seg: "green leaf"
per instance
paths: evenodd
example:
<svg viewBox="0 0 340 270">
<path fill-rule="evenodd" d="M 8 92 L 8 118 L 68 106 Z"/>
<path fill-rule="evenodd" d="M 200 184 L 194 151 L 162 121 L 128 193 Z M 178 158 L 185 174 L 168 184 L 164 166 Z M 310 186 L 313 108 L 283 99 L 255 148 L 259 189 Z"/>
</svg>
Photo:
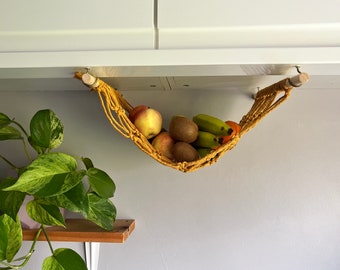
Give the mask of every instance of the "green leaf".
<svg viewBox="0 0 340 270">
<path fill-rule="evenodd" d="M 113 181 L 108 174 L 101 170 L 96 168 L 89 168 L 87 172 L 88 179 L 90 183 L 90 185 L 93 191 L 97 193 L 100 197 L 107 198 L 113 197 L 115 190 L 115 185 Z"/>
<path fill-rule="evenodd" d="M 82 158 L 82 160 L 87 170 L 91 168 L 95 168 L 94 167 L 92 160 L 89 158 Z"/>
<path fill-rule="evenodd" d="M 115 221 L 116 215 L 116 209 L 112 202 L 108 199 L 101 198 L 97 196 L 97 195 L 93 193 L 88 194 L 90 210 L 89 211 L 89 215 L 88 219 L 95 223 L 106 230 L 112 230 L 113 228 L 113 222 Z"/>
<path fill-rule="evenodd" d="M 28 202 L 26 206 L 26 210 L 29 217 L 34 220 L 44 225 L 49 225 L 53 226 L 54 225 L 59 226 L 66 227 L 66 225 L 63 217 L 58 207 L 54 205 L 50 205 L 43 201 L 38 199 L 39 200 L 33 200 Z"/>
<path fill-rule="evenodd" d="M 0 129 L 0 140 L 16 140 L 23 139 L 23 138 L 19 130 L 11 126 L 5 126 Z"/>
<path fill-rule="evenodd" d="M 0 216 L 0 236 L 1 234 L 0 241 L 0 261 L 7 260 L 7 262 L 11 262 L 18 251 L 21 247 L 22 243 L 22 231 L 20 221 L 18 217 L 14 220 L 8 215 L 4 214 L 4 215 Z"/>
<path fill-rule="evenodd" d="M 89 204 L 87 195 L 86 191 L 82 182 L 80 182 L 80 183 L 68 191 L 60 195 L 45 198 L 48 202 L 57 206 L 60 207 L 64 208 L 70 211 L 75 212 L 81 213 L 84 217 L 88 217 L 89 208 Z"/>
<path fill-rule="evenodd" d="M 59 263 L 55 257 L 51 256 L 50 257 L 46 257 L 43 262 L 42 269 L 43 270 L 65 270 L 65 268 L 61 265 Z"/>
<path fill-rule="evenodd" d="M 38 146 L 50 149 L 57 148 L 62 143 L 63 139 L 63 126 L 60 120 L 53 111 L 47 109 L 45 110 L 41 110 L 36 113 L 31 120 L 30 125 L 30 130 L 31 134 L 30 141 L 34 146 Z"/>
<path fill-rule="evenodd" d="M 85 170 L 75 171 L 77 167 L 77 162 L 73 157 L 63 153 L 49 153 L 47 154 L 41 155 L 29 165 L 27 166 L 25 171 L 20 176 L 17 182 L 12 186 L 5 189 L 6 192 L 12 190 L 24 192 L 41 197 L 55 196 L 66 192 L 78 184 L 87 172 Z"/>
<path fill-rule="evenodd" d="M 87 270 L 87 267 L 84 261 L 80 255 L 73 250 L 71 249 L 64 248 L 60 248 L 56 250 L 55 249 L 53 256 L 47 257 L 44 261 L 42 266 L 42 270 Z"/>
<path fill-rule="evenodd" d="M 9 235 L 8 234 L 8 226 L 6 226 L 6 221 L 4 220 L 6 217 L 6 215 L 4 214 L 0 216 L 0 236 L 1 234 L 0 241 L 0 261 L 2 261 L 6 259 L 6 252 L 8 240 Z"/>
<path fill-rule="evenodd" d="M 8 215 L 14 220 L 16 220 L 16 217 L 22 204 L 24 200 L 26 195 L 24 193 L 17 191 L 3 191 L 2 189 L 8 187 L 12 185 L 16 182 L 16 178 L 9 177 L 4 179 L 0 182 L 0 210 Z"/>
<path fill-rule="evenodd" d="M 9 218 L 9 228 L 10 226 L 9 235 L 9 241 L 7 247 L 6 257 L 8 262 L 11 262 L 21 247 L 22 243 L 22 230 L 20 220 L 18 216 L 14 223 L 13 218 Z"/>
<path fill-rule="evenodd" d="M 6 115 L 5 114 L 0 112 L 0 128 L 2 128 L 8 125 L 12 122 L 10 118 Z"/>
<path fill-rule="evenodd" d="M 32 141 L 32 137 L 28 137 L 28 141 L 29 143 L 35 151 L 39 154 L 44 154 L 48 148 L 39 146 L 40 145 L 36 145 L 34 141 Z"/>
</svg>

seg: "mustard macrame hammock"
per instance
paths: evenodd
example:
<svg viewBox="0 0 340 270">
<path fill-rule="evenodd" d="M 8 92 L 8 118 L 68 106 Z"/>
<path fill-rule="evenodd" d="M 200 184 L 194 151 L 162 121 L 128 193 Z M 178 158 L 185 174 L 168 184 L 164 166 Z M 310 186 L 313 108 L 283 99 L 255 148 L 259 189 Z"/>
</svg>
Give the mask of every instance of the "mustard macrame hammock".
<svg viewBox="0 0 340 270">
<path fill-rule="evenodd" d="M 142 135 L 128 118 L 128 114 L 133 108 L 120 92 L 100 79 L 93 76 L 88 73 L 76 72 L 75 77 L 83 81 L 83 83 L 98 93 L 99 98 L 105 114 L 113 127 L 123 136 L 132 140 L 140 149 L 160 163 L 183 172 L 191 172 L 203 167 L 213 164 L 228 151 L 232 149 L 238 142 L 241 137 L 252 128 L 269 113 L 288 98 L 291 90 L 295 87 L 300 86 L 309 79 L 309 75 L 305 73 L 301 73 L 293 78 L 287 78 L 280 81 L 257 92 L 254 98 L 254 103 L 247 114 L 243 116 L 239 123 L 241 130 L 232 139 L 204 157 L 198 160 L 190 162 L 175 162 L 169 159 L 157 151 L 151 144 L 146 137 Z"/>
</svg>

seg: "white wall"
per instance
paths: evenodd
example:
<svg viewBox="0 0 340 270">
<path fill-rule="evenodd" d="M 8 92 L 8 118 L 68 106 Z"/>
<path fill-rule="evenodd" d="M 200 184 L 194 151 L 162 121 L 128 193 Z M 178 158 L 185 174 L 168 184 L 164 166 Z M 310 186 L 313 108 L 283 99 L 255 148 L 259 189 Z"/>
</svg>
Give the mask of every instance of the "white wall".
<svg viewBox="0 0 340 270">
<path fill-rule="evenodd" d="M 61 150 L 78 155 L 87 155 L 93 159 L 95 165 L 109 172 L 117 184 L 116 196 L 113 200 L 118 209 L 118 218 L 136 218 L 136 229 L 125 244 L 102 244 L 98 269 L 103 270 L 119 269 L 162 270 L 214 269 L 219 270 L 229 269 L 294 270 L 336 270 L 340 268 L 340 118 L 340 95 L 338 90 L 312 89 L 294 89 L 290 99 L 265 119 L 254 129 L 244 136 L 234 150 L 228 153 L 215 165 L 185 174 L 159 164 L 136 148 L 133 143 L 119 135 L 109 124 L 104 117 L 95 94 L 87 91 L 29 92 L 0 92 L 0 110 L 26 123 L 37 109 L 51 108 L 60 116 L 65 126 L 65 139 Z M 185 91 L 128 91 L 123 94 L 133 104 L 147 104 L 159 109 L 167 121 L 172 114 L 185 114 L 189 116 L 206 110 L 213 114 L 237 120 L 247 111 L 252 101 L 239 93 L 218 90 L 200 91 L 189 90 Z M 28 269 L 38 269 L 41 265 L 38 251 L 43 248 L 43 243 L 38 248 Z M 6 150 L 1 142 L 0 151 Z M 8 155 L 16 157 L 16 152 Z M 1 172 L 4 164 L 0 164 Z"/>
</svg>

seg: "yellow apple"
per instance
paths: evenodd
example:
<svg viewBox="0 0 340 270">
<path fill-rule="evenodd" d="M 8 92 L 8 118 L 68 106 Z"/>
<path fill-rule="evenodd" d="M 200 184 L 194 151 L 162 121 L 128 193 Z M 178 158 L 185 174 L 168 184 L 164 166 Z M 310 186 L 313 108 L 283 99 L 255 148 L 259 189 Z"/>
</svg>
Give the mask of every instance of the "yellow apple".
<svg viewBox="0 0 340 270">
<path fill-rule="evenodd" d="M 136 107 L 129 113 L 129 119 L 141 133 L 148 139 L 150 139 L 154 137 L 159 134 L 162 128 L 162 117 L 160 113 L 156 110 L 147 106 L 143 105 L 140 105 Z"/>
</svg>

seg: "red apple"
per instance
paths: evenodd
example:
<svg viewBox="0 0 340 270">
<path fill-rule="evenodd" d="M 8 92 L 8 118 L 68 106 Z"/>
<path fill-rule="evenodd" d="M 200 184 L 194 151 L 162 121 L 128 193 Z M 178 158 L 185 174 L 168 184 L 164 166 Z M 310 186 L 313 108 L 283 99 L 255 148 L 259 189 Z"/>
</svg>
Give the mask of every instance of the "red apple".
<svg viewBox="0 0 340 270">
<path fill-rule="evenodd" d="M 156 110 L 147 106 L 143 105 L 140 105 L 136 107 L 129 113 L 129 119 L 143 135 L 148 139 L 150 139 L 154 137 L 159 134 L 162 128 L 162 117 L 160 113 Z"/>
<path fill-rule="evenodd" d="M 173 154 L 172 154 L 174 143 L 175 145 L 175 140 L 171 137 L 169 133 L 165 131 L 163 131 L 157 135 L 152 141 L 152 144 L 156 150 L 158 150 L 161 154 L 165 156 L 171 160 L 173 160 Z"/>
</svg>

